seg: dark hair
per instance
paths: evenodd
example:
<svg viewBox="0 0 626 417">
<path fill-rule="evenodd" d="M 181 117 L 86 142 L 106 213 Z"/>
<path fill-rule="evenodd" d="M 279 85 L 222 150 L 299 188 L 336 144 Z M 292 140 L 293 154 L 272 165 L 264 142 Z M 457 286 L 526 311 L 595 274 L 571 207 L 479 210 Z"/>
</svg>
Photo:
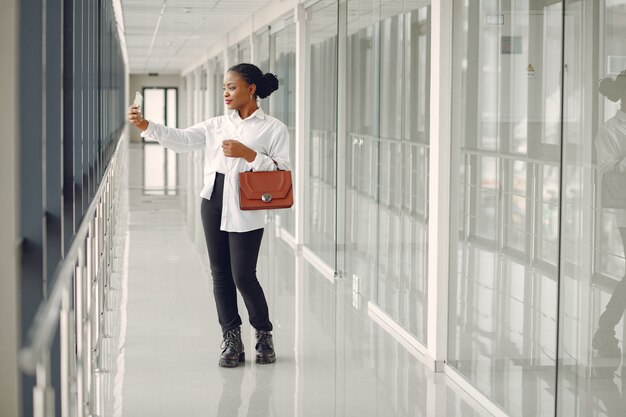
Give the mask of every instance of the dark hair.
<svg viewBox="0 0 626 417">
<path fill-rule="evenodd" d="M 616 102 L 621 99 L 626 97 L 626 70 L 618 74 L 616 78 L 607 77 L 601 80 L 599 86 L 599 92 L 611 101 Z"/>
<path fill-rule="evenodd" d="M 256 84 L 256 95 L 262 99 L 268 97 L 273 92 L 277 90 L 279 85 L 279 81 L 275 75 L 271 73 L 264 73 L 255 65 L 247 63 L 240 63 L 229 68 L 228 70 L 240 74 L 245 79 L 248 84 Z"/>
</svg>

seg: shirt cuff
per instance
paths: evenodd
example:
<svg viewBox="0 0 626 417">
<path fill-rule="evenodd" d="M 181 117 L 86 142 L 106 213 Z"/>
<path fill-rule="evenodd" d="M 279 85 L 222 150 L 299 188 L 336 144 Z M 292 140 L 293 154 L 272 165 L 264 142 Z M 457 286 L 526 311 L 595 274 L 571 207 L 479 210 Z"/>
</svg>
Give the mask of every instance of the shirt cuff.
<svg viewBox="0 0 626 417">
<path fill-rule="evenodd" d="M 141 132 L 140 135 L 142 137 L 147 137 L 152 136 L 152 135 L 154 132 L 154 123 L 148 120 L 147 120 L 149 124 L 146 130 Z"/>
<path fill-rule="evenodd" d="M 249 168 L 253 170 L 258 170 L 264 155 L 263 156 L 260 152 L 256 152 L 256 154 L 255 159 L 251 162 L 246 161 Z"/>
</svg>

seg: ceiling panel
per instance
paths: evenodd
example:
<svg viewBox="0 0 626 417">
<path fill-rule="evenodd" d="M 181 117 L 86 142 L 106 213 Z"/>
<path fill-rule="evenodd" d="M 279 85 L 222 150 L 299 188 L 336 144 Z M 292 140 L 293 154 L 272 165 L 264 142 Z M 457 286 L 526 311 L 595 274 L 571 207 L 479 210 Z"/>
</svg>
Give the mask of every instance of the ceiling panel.
<svg viewBox="0 0 626 417">
<path fill-rule="evenodd" d="M 178 73 L 186 66 L 205 51 L 210 45 L 217 41 L 225 34 L 233 30 L 253 14 L 268 4 L 270 0 L 121 0 L 124 20 L 124 26 L 129 59 L 130 73 L 139 73 L 153 72 L 162 73 Z"/>
</svg>

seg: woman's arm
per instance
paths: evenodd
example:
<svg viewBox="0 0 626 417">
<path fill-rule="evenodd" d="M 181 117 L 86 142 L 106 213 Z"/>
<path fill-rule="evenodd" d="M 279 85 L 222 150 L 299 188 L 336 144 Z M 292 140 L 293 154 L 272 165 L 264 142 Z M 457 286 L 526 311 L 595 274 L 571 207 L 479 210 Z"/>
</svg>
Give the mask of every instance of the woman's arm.
<svg viewBox="0 0 626 417">
<path fill-rule="evenodd" d="M 185 129 L 178 129 L 151 122 L 143 118 L 137 106 L 133 105 L 129 107 L 128 116 L 128 121 L 142 131 L 141 136 L 156 140 L 165 147 L 177 152 L 188 152 L 205 149 L 206 141 L 206 131 L 204 122 Z"/>
<path fill-rule="evenodd" d="M 623 169 L 619 169 L 619 165 L 623 158 L 618 147 L 616 142 L 611 134 L 607 130 L 607 126 L 601 126 L 597 132 L 595 144 L 597 157 L 598 171 L 601 176 L 603 173 L 617 169 L 623 171 Z"/>
</svg>

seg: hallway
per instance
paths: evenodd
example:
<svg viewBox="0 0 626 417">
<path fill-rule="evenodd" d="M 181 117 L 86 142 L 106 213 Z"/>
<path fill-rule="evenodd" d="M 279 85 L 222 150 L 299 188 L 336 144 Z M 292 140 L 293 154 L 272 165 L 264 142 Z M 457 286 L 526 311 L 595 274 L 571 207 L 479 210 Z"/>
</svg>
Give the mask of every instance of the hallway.
<svg viewBox="0 0 626 417">
<path fill-rule="evenodd" d="M 253 362 L 254 336 L 240 298 L 243 322 L 242 332 L 247 355 L 245 365 L 232 369 L 218 368 L 220 334 L 211 292 L 206 254 L 198 250 L 187 234 L 179 196 L 144 195 L 140 170 L 144 145 L 132 144 L 130 150 L 130 231 L 126 343 L 123 352 L 125 364 L 122 411 L 124 416 L 256 416 L 260 417 L 343 416 L 471 416 L 488 415 L 442 374 L 436 375 L 420 361 L 418 353 L 412 354 L 367 314 L 367 304 L 340 282 L 333 284 L 273 232 L 276 226 L 272 223 L 266 227 L 259 265 L 259 278 L 266 292 L 272 315 L 278 363 L 269 366 L 257 365 Z"/>
<path fill-rule="evenodd" d="M 0 166 L 0 417 L 287 416 L 366 416 L 623 417 L 626 406 L 626 4 L 626 0 L 598 1 L 539 0 L 528 2 L 401 0 L 62 0 L 3 0 L 0 5 L 1 124 L 6 131 Z M 211 195 L 216 172 L 231 179 L 223 228 L 234 232 L 261 228 L 261 214 L 245 227 L 237 196 L 239 173 L 277 168 L 291 171 L 294 205 L 274 212 L 264 232 L 257 272 L 268 301 L 278 362 L 274 365 L 255 365 L 255 336 L 240 298 L 246 362 L 235 370 L 218 367 L 221 340 L 200 214 L 201 196 Z"/>
</svg>

